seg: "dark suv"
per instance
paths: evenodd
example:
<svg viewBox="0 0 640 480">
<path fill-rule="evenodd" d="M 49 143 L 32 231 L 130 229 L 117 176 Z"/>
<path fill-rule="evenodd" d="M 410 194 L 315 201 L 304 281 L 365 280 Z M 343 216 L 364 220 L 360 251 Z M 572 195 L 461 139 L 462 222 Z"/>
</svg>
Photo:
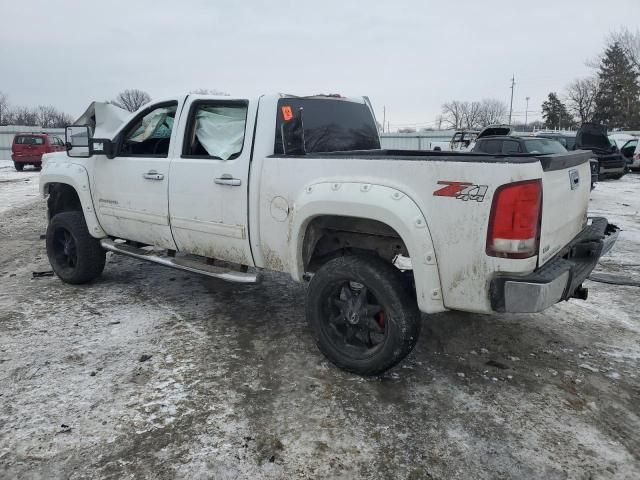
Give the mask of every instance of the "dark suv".
<svg viewBox="0 0 640 480">
<path fill-rule="evenodd" d="M 608 178 L 619 179 L 624 175 L 627 169 L 627 162 L 616 146 L 611 143 L 608 137 L 606 126 L 593 123 L 584 123 L 577 132 L 576 138 L 575 149 L 587 150 L 591 150 L 599 163 L 599 179 Z"/>
<path fill-rule="evenodd" d="M 545 138 L 535 137 L 499 136 L 489 136 L 478 138 L 471 152 L 494 154 L 516 154 L 520 153 L 529 154 L 540 154 L 538 155 L 551 154 L 566 153 L 567 151 L 558 141 Z"/>
<path fill-rule="evenodd" d="M 519 154 L 519 153 L 544 155 L 549 154 L 566 153 L 567 150 L 558 139 L 539 136 L 531 137 L 501 136 L 489 136 L 487 137 L 479 138 L 471 151 L 473 152 L 493 154 Z M 595 159 L 590 159 L 591 183 L 592 190 L 599 178 L 599 162 Z"/>
</svg>

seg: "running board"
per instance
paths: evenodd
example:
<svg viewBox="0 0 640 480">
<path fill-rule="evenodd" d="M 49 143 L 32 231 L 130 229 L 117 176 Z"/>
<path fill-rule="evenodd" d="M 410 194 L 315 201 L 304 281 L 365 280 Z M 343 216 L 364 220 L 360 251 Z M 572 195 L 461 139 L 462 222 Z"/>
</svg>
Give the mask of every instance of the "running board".
<svg viewBox="0 0 640 480">
<path fill-rule="evenodd" d="M 128 245 L 124 243 L 117 243 L 111 239 L 102 239 L 100 243 L 102 247 L 106 250 L 159 264 L 173 268 L 201 274 L 207 276 L 235 283 L 254 284 L 261 282 L 261 275 L 258 273 L 251 273 L 241 272 L 226 268 L 210 265 L 183 257 L 169 257 L 159 255 L 152 251 L 145 250 Z"/>
</svg>

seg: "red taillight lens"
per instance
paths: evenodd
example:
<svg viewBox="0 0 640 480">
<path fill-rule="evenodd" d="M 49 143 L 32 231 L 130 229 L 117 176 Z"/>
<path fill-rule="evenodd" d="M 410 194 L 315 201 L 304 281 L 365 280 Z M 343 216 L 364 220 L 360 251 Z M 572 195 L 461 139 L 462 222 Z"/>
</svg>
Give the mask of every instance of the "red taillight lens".
<svg viewBox="0 0 640 480">
<path fill-rule="evenodd" d="M 530 180 L 503 185 L 497 189 L 494 195 L 490 217 L 486 248 L 486 253 L 491 256 L 510 258 L 528 258 L 538 254 L 538 237 L 540 221 L 542 190 L 541 180 Z"/>
</svg>

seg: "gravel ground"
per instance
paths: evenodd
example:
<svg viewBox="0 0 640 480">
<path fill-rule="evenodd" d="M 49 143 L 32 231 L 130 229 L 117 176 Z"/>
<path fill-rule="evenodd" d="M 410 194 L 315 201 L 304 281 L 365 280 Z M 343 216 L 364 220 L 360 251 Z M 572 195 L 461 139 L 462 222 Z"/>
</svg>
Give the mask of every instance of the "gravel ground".
<svg viewBox="0 0 640 480">
<path fill-rule="evenodd" d="M 32 271 L 49 270 L 41 235 L 46 230 L 45 203 L 37 197 L 36 173 L 12 174 L 6 161 L 0 163 L 0 231 L 0 478 L 232 478 L 546 479 L 640 479 L 640 288 L 589 282 L 589 302 L 569 301 L 536 315 L 480 316 L 455 312 L 425 317 L 422 335 L 414 351 L 404 363 L 379 379 L 365 379 L 339 371 L 326 362 L 313 344 L 303 316 L 304 288 L 282 275 L 268 274 L 260 286 L 236 286 L 110 254 L 103 277 L 89 286 L 72 287 L 53 277 L 32 278 Z M 640 279 L 640 175 L 628 175 L 620 181 L 599 183 L 591 202 L 593 212 L 606 215 L 625 229 L 613 253 L 602 261 L 597 271 Z"/>
</svg>

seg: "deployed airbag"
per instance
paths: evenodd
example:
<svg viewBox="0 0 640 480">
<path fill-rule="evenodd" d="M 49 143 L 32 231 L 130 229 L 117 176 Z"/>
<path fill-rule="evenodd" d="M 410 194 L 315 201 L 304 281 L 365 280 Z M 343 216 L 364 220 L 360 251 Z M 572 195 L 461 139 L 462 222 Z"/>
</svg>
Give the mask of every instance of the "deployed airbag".
<svg viewBox="0 0 640 480">
<path fill-rule="evenodd" d="M 203 106 L 196 112 L 196 120 L 195 133 L 197 139 L 209 155 L 225 160 L 230 159 L 234 154 L 238 154 L 242 149 L 243 144 L 247 110 L 236 106 L 230 107 L 225 107 Z"/>
</svg>

